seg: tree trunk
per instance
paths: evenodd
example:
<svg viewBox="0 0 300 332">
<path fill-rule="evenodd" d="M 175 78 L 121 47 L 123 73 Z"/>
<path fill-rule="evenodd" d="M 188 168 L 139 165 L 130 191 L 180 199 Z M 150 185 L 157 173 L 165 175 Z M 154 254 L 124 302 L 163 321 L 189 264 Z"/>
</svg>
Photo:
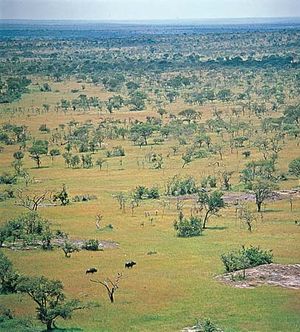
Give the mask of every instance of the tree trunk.
<svg viewBox="0 0 300 332">
<path fill-rule="evenodd" d="M 114 294 L 115 293 L 111 292 L 110 291 L 109 296 L 111 303 L 114 303 Z"/>
<path fill-rule="evenodd" d="M 47 324 L 47 331 L 52 331 L 53 330 L 52 325 L 52 321 L 47 321 L 46 326 Z"/>
<path fill-rule="evenodd" d="M 206 229 L 206 223 L 208 218 L 209 210 L 208 210 L 205 215 L 203 222 L 203 229 Z"/>
<path fill-rule="evenodd" d="M 261 212 L 261 208 L 262 202 L 256 202 L 257 206 L 257 212 Z"/>
</svg>

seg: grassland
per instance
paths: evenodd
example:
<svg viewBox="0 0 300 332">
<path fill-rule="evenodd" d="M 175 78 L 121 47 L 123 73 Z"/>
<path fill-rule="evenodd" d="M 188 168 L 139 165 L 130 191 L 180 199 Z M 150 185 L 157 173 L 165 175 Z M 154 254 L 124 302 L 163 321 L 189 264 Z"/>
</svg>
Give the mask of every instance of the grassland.
<svg viewBox="0 0 300 332">
<path fill-rule="evenodd" d="M 42 156 L 42 168 L 37 168 L 29 153 L 25 153 L 24 166 L 34 180 L 28 187 L 29 193 L 42 193 L 45 189 L 56 192 L 64 183 L 70 196 L 86 194 L 95 195 L 98 199 L 64 206 L 41 206 L 38 211 L 44 217 L 51 221 L 53 229 L 60 229 L 68 233 L 71 239 L 93 239 L 116 241 L 119 247 L 97 252 L 82 251 L 73 254 L 70 259 L 65 258 L 60 248 L 50 251 L 1 249 L 12 261 L 17 271 L 27 275 L 42 275 L 63 281 L 67 296 L 87 302 L 92 301 L 97 302 L 99 306 L 76 312 L 71 320 L 58 320 L 57 325 L 67 331 L 138 331 L 176 331 L 194 324 L 198 318 L 209 317 L 226 331 L 284 331 L 295 332 L 300 330 L 300 290 L 264 286 L 253 289 L 236 289 L 220 283 L 213 278 L 225 271 L 220 258 L 221 254 L 244 245 L 253 245 L 273 250 L 274 262 L 283 264 L 299 263 L 300 243 L 299 239 L 300 229 L 294 222 L 300 215 L 300 198 L 294 198 L 292 212 L 289 199 L 267 201 L 262 214 L 257 214 L 254 202 L 247 203 L 256 216 L 253 231 L 249 232 L 236 216 L 236 206 L 230 205 L 209 220 L 208 227 L 201 237 L 187 238 L 178 238 L 172 225 L 177 217 L 176 198 L 164 197 L 166 185 L 169 179 L 176 175 L 195 177 L 199 181 L 207 175 L 217 175 L 220 187 L 220 169 L 233 170 L 232 191 L 241 191 L 240 172 L 249 160 L 243 158 L 242 149 L 231 151 L 227 144 L 224 148 L 222 161 L 218 154 L 196 160 L 182 168 L 182 155 L 186 148 L 181 145 L 175 156 L 171 152 L 171 147 L 179 142 L 173 137 L 166 139 L 163 144 L 155 144 L 151 137 L 147 146 L 137 146 L 127 139 L 105 139 L 104 148 L 93 153 L 93 160 L 102 157 L 108 161 L 101 171 L 96 165 L 92 169 L 67 168 L 62 157 Z M 50 134 L 41 133 L 38 129 L 44 123 L 52 132 L 61 124 L 66 124 L 73 120 L 82 124 L 88 121 L 95 125 L 105 120 L 133 120 L 145 121 L 147 117 L 157 117 L 157 111 L 151 106 L 140 112 L 132 112 L 125 108 L 110 114 L 103 110 L 75 111 L 69 108 L 67 112 L 55 108 L 62 98 L 70 101 L 82 92 L 82 84 L 72 78 L 57 82 L 48 79 L 52 92 L 42 93 L 37 84 L 45 82 L 45 77 L 32 76 L 30 91 L 19 100 L 9 105 L 10 110 L 23 109 L 17 112 L 7 111 L 7 107 L 2 107 L 0 125 L 7 123 L 27 126 L 32 138 L 50 140 Z M 161 194 L 161 200 L 144 200 L 131 212 L 129 205 L 122 211 L 113 195 L 118 192 L 131 193 L 137 185 L 157 186 Z M 103 287 L 92 282 L 85 272 L 88 267 L 96 267 L 99 271 L 91 278 L 101 280 L 123 271 L 124 276 L 116 293 L 116 302 L 111 304 Z M 0 295 L 0 303 L 13 309 L 17 316 L 34 316 L 34 303 L 23 294 Z M 299 142 L 288 135 L 285 139 L 284 148 L 278 153 L 277 172 L 287 173 L 289 162 L 299 156 Z M 196 107 L 202 114 L 199 125 L 214 117 L 215 109 L 221 110 L 223 119 L 231 118 L 235 103 L 215 101 Z M 14 198 L 0 203 L 0 224 L 26 211 L 23 207 L 17 205 Z M 5 146 L 0 155 L 0 173 L 12 169 L 13 154 L 19 147 L 15 144 Z M 101 86 L 86 82 L 83 94 L 106 100 L 114 94 Z M 145 161 L 145 156 L 154 151 L 164 157 L 163 169 L 153 169 Z M 188 106 L 180 97 L 176 102 L 166 105 L 167 114 L 176 115 Z M 262 119 L 253 115 L 250 111 L 239 115 L 239 121 L 250 122 L 259 132 Z M 125 148 L 125 157 L 106 158 L 106 150 L 119 145 Z M 298 179 L 289 175 L 287 180 L 279 183 L 280 189 L 290 189 L 299 186 Z M 103 215 L 102 226 L 113 224 L 113 229 L 96 230 L 95 217 L 99 212 Z M 216 133 L 211 133 L 213 143 L 230 139 L 227 132 L 221 137 Z M 194 200 L 188 198 L 183 206 L 183 213 L 188 216 Z M 261 152 L 250 144 L 251 159 L 261 159 Z M 124 262 L 130 259 L 136 260 L 137 266 L 129 270 L 124 270 Z M 162 199 L 168 200 L 170 204 L 163 216 Z M 50 104 L 50 112 L 41 111 L 43 104 Z M 287 104 L 299 101 L 297 96 L 286 100 Z M 14 188 L 24 187 L 23 180 L 19 179 Z M 153 219 L 145 217 L 145 211 L 150 211 Z M 163 123 L 169 123 L 169 116 L 163 116 Z M 282 106 L 275 116 L 282 116 Z M 75 97 L 72 89 L 81 90 Z M 274 116 L 270 111 L 263 116 Z M 149 256 L 150 250 L 158 253 Z"/>
</svg>

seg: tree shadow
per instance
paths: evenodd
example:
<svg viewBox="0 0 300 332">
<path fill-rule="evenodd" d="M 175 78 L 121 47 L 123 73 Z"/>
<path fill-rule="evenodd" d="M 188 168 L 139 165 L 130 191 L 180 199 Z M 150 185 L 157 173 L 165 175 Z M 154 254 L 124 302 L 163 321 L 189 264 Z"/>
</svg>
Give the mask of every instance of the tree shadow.
<svg viewBox="0 0 300 332">
<path fill-rule="evenodd" d="M 63 332 L 61 331 L 68 332 L 78 332 L 85 331 L 81 328 L 76 328 L 78 327 L 71 328 L 73 327 L 69 328 L 61 328 L 57 327 L 53 329 L 52 332 Z M 48 330 L 44 330 L 45 332 Z"/>
<path fill-rule="evenodd" d="M 229 227 L 223 226 L 209 226 L 204 229 L 209 230 L 224 230 L 228 228 Z"/>
</svg>

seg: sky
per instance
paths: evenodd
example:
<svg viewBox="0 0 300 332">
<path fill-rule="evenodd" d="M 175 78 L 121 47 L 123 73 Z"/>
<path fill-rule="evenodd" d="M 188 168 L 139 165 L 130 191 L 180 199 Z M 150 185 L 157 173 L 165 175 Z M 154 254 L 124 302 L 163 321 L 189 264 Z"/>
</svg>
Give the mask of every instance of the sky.
<svg viewBox="0 0 300 332">
<path fill-rule="evenodd" d="M 164 20 L 218 18 L 273 17 L 300 17 L 300 0 L 0 0 L 0 19 L 34 19 L 43 20 L 47 19 L 102 20 Z"/>
</svg>

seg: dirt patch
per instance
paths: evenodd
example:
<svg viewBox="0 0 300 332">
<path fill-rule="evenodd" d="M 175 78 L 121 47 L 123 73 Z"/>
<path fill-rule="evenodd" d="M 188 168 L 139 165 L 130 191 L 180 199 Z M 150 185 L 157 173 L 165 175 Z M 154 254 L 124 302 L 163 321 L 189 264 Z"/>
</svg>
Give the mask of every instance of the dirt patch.
<svg viewBox="0 0 300 332">
<path fill-rule="evenodd" d="M 230 204 L 234 204 L 240 201 L 251 201 L 251 202 L 255 201 L 255 194 L 251 193 L 239 192 L 225 192 L 223 196 L 225 203 Z M 294 189 L 292 190 L 285 190 L 273 191 L 269 196 L 267 200 L 268 201 L 274 201 L 288 199 L 295 199 L 300 198 L 300 189 Z"/>
<path fill-rule="evenodd" d="M 35 244 L 31 245 L 23 245 L 23 242 L 19 241 L 14 242 L 16 243 L 7 243 L 3 244 L 3 247 L 8 248 L 12 250 L 29 250 L 40 249 L 42 246 L 42 242 L 38 241 Z M 119 244 L 117 242 L 105 240 L 101 240 L 100 242 L 99 240 L 99 250 L 108 249 L 113 249 L 118 248 Z M 78 248 L 83 249 L 84 243 L 85 245 L 85 240 L 77 239 L 68 239 L 67 241 L 73 243 L 71 244 L 75 244 Z M 52 239 L 51 243 L 53 247 L 57 247 L 59 248 L 63 246 L 66 240 L 67 239 Z"/>
<path fill-rule="evenodd" d="M 246 269 L 246 279 L 240 280 L 241 275 L 242 277 L 242 271 L 238 271 L 215 277 L 219 281 L 234 287 L 241 288 L 253 288 L 257 286 L 264 285 L 270 285 L 293 289 L 300 289 L 300 264 L 287 265 L 275 264 L 267 264 L 252 268 Z"/>
<path fill-rule="evenodd" d="M 236 204 L 239 202 L 247 201 L 251 202 L 255 202 L 255 195 L 254 193 L 246 192 L 224 192 L 223 197 L 225 203 L 230 204 Z M 268 201 L 274 201 L 288 199 L 295 199 L 300 198 L 300 189 L 296 188 L 298 189 L 287 190 L 283 190 L 273 191 L 269 196 L 267 200 Z M 195 200 L 197 196 L 194 194 L 190 194 L 192 195 L 185 195 L 174 197 L 172 196 L 168 198 L 171 200 L 181 200 L 179 201 Z"/>
</svg>

